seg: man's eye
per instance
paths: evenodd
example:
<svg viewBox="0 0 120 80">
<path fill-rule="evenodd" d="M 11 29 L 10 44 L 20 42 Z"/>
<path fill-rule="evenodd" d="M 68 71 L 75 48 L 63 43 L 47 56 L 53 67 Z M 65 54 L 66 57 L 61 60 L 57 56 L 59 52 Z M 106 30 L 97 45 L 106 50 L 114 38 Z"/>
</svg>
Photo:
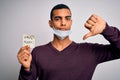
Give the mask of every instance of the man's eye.
<svg viewBox="0 0 120 80">
<path fill-rule="evenodd" d="M 61 20 L 58 18 L 53 19 L 56 21 Z"/>
<path fill-rule="evenodd" d="M 71 20 L 71 17 L 67 17 L 66 20 Z"/>
</svg>

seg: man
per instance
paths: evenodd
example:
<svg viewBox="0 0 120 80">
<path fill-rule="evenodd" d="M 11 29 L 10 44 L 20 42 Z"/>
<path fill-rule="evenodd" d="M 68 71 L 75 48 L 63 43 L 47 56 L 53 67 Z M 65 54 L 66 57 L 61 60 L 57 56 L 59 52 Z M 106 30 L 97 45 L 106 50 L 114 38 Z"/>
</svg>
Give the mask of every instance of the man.
<svg viewBox="0 0 120 80">
<path fill-rule="evenodd" d="M 72 14 L 68 6 L 67 6 L 63 4 L 57 4 L 51 11 L 51 12 L 50 16 L 51 20 L 49 20 L 49 24 L 51 28 L 52 28 L 54 32 L 54 36 L 53 41 L 52 41 L 45 45 L 39 46 L 33 49 L 32 53 L 30 53 L 30 47 L 28 46 L 22 47 L 18 53 L 17 57 L 22 66 L 20 71 L 19 80 L 65 80 L 91 80 L 92 76 L 97 65 L 100 63 L 111 60 L 120 58 L 120 32 L 117 28 L 109 26 L 102 18 L 94 14 L 86 21 L 85 26 L 90 32 L 86 34 L 83 38 L 84 39 L 99 34 L 103 35 L 110 43 L 111 44 L 105 45 L 100 44 L 84 43 L 74 43 L 76 42 L 70 40 L 69 37 L 70 32 L 71 34 L 71 29 L 72 21 L 71 16 Z"/>
</svg>

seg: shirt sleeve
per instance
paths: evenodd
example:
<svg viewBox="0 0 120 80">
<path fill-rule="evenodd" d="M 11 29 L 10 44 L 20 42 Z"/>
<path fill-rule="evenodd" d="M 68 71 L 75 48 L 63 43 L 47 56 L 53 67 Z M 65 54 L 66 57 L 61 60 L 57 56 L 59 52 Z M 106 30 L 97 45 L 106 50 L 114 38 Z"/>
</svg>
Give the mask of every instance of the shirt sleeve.
<svg viewBox="0 0 120 80">
<path fill-rule="evenodd" d="M 120 33 L 119 29 L 118 29 L 115 27 L 110 26 L 107 24 L 106 23 L 106 27 L 102 34 L 105 38 L 106 39 L 112 44 L 110 45 L 112 45 L 117 48 L 120 49 Z"/>
<path fill-rule="evenodd" d="M 104 33 L 100 33 L 104 36 L 104 38 L 110 42 L 110 44 L 106 45 L 100 44 L 96 44 L 93 46 L 92 47 L 94 48 L 92 48 L 95 53 L 96 57 L 97 55 L 96 61 L 97 59 L 98 63 L 102 63 L 103 62 L 112 60 L 117 59 L 119 59 L 120 57 L 120 33 L 119 29 L 118 29 L 115 27 L 110 26 L 107 24 L 106 23 L 106 27 L 104 31 L 102 32 Z"/>
</svg>

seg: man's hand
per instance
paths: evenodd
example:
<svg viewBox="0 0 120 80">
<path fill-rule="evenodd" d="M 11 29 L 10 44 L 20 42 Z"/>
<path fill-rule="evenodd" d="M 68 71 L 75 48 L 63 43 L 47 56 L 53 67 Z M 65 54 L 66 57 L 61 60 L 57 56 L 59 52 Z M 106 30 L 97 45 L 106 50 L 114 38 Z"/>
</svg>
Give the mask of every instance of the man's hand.
<svg viewBox="0 0 120 80">
<path fill-rule="evenodd" d="M 106 26 L 106 22 L 100 17 L 94 14 L 92 15 L 91 16 L 87 21 L 86 20 L 85 26 L 90 32 L 84 35 L 83 40 L 84 40 L 89 37 L 102 33 Z"/>
<path fill-rule="evenodd" d="M 29 71 L 30 69 L 31 62 L 32 60 L 32 56 L 30 52 L 30 47 L 29 46 L 25 46 L 23 47 L 22 47 L 19 51 L 17 56 L 18 60 L 25 69 L 25 70 Z"/>
</svg>

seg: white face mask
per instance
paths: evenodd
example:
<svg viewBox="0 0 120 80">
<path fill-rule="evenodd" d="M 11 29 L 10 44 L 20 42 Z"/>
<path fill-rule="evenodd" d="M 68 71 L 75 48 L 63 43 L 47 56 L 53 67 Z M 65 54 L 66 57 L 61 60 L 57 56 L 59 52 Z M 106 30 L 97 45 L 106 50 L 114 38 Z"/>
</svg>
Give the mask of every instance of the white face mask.
<svg viewBox="0 0 120 80">
<path fill-rule="evenodd" d="M 65 38 L 71 34 L 71 30 L 63 30 L 65 31 L 61 30 L 58 30 L 53 27 L 53 33 L 61 40 L 65 39 Z"/>
</svg>

